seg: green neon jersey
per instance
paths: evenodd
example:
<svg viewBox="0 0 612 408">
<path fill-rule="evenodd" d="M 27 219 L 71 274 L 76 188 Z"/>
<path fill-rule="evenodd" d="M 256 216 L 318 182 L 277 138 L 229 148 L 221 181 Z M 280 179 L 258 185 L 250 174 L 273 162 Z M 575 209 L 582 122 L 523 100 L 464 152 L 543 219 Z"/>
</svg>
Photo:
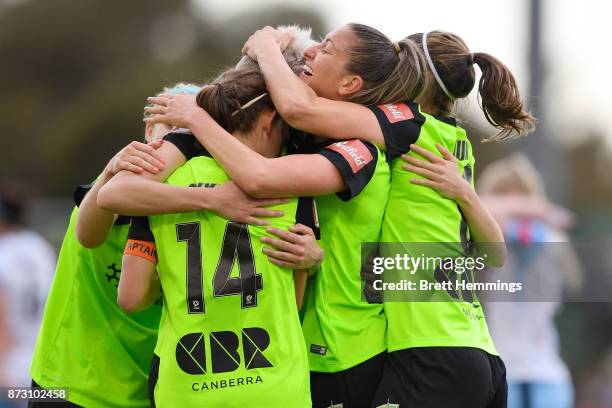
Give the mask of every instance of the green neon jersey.
<svg viewBox="0 0 612 408">
<path fill-rule="evenodd" d="M 87 407 L 148 407 L 147 381 L 161 313 L 161 306 L 154 306 L 136 314 L 126 315 L 117 305 L 117 287 L 121 270 L 122 253 L 127 239 L 129 223 L 120 221 L 113 226 L 104 244 L 96 249 L 86 249 L 79 244 L 74 229 L 78 211 L 75 207 L 70 218 L 70 223 L 61 248 L 53 284 L 47 301 L 31 367 L 31 374 L 34 381 L 42 387 L 68 387 L 68 401 Z"/>
<path fill-rule="evenodd" d="M 386 322 L 381 301 L 369 303 L 363 293 L 369 289 L 362 281 L 361 266 L 361 243 L 366 242 L 377 242 L 379 238 L 385 205 L 389 190 L 389 168 L 382 153 L 373 145 L 356 140 L 326 144 L 317 151 L 336 165 L 348 189 L 337 194 L 317 197 L 316 201 L 321 228 L 321 243 L 325 251 L 323 262 L 316 274 L 309 279 L 304 307 L 302 324 L 312 372 L 336 372 L 350 368 L 386 350 Z M 309 153 L 308 148 L 300 151 Z"/>
<path fill-rule="evenodd" d="M 443 197 L 432 189 L 410 183 L 410 179 L 421 177 L 402 168 L 403 162 L 399 156 L 408 151 L 410 144 L 414 143 L 440 156 L 435 144 L 441 144 L 454 153 L 458 160 L 461 172 L 466 179 L 473 183 L 474 161 L 471 145 L 464 130 L 457 126 L 454 118 L 436 117 L 420 112 L 418 105 L 409 102 L 370 107 L 380 123 L 385 139 L 391 170 L 391 189 L 386 207 L 381 237 L 381 242 L 406 243 L 404 251 L 411 253 L 411 243 L 448 243 L 450 248 L 461 249 L 470 237 L 467 225 L 456 203 Z M 479 348 L 491 354 L 496 354 L 480 303 L 473 292 L 462 297 L 471 301 L 431 301 L 427 302 L 407 301 L 386 301 L 384 307 L 388 322 L 388 351 L 417 347 L 453 346 Z M 461 250 L 456 250 L 454 256 L 461 256 Z M 437 279 L 433 276 L 427 276 L 432 282 Z M 410 156 L 417 156 L 411 151 Z"/>
<path fill-rule="evenodd" d="M 170 214 L 134 219 L 130 240 L 155 242 L 158 260 L 158 269 L 164 300 L 156 354 L 160 357 L 158 378 L 154 394 L 157 407 L 223 406 L 228 407 L 258 406 L 275 407 L 310 407 L 308 362 L 296 304 L 293 271 L 273 265 L 262 252 L 264 246 L 259 239 L 266 234 L 265 228 L 229 222 L 210 212 Z M 203 155 L 191 159 L 170 176 L 166 183 L 182 186 L 211 187 L 228 181 L 227 173 L 210 157 Z M 285 213 L 284 217 L 270 219 L 274 227 L 286 229 L 295 223 L 298 199 L 276 207 Z"/>
</svg>

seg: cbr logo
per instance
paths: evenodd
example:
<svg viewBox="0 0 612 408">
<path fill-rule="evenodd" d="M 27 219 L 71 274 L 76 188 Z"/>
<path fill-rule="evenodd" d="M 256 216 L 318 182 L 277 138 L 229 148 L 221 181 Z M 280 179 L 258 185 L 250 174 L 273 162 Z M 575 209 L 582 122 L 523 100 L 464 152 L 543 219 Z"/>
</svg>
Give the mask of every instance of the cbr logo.
<svg viewBox="0 0 612 408">
<path fill-rule="evenodd" d="M 211 369 L 213 374 L 218 373 L 232 372 L 238 369 L 241 363 L 241 355 L 238 351 L 240 346 L 239 336 L 235 333 L 230 331 L 219 331 L 209 333 L 207 342 L 205 333 L 191 333 L 184 336 L 180 339 L 176 347 L 176 360 L 179 367 L 187 374 L 196 375 L 207 374 Z M 270 343 L 269 334 L 262 328 L 243 328 L 241 333 L 242 355 L 244 359 L 244 367 L 248 370 L 258 368 L 273 367 L 272 363 L 263 355 Z M 206 346 L 210 347 L 210 368 L 206 357 Z"/>
</svg>

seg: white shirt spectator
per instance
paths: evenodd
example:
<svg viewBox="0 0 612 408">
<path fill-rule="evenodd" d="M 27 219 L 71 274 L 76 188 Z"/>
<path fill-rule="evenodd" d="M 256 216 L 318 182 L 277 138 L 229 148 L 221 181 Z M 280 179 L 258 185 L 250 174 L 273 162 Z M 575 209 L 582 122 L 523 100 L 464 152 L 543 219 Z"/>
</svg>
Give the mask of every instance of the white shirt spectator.
<svg viewBox="0 0 612 408">
<path fill-rule="evenodd" d="M 29 373 L 29 368 L 47 296 L 51 283 L 56 264 L 56 254 L 50 245 L 37 233 L 25 230 L 19 230 L 0 234 L 0 291 L 4 299 L 6 322 L 11 343 L 11 348 L 6 356 L 0 358 L 0 362 L 4 360 L 4 367 L 0 367 L 0 377 L 9 383 L 3 386 L 29 386 L 31 381 Z"/>
<path fill-rule="evenodd" d="M 570 381 L 569 371 L 560 356 L 558 335 L 554 320 L 563 298 L 564 287 L 568 286 L 568 274 L 564 270 L 574 263 L 569 258 L 572 252 L 566 236 L 562 232 L 535 222 L 538 239 L 529 243 L 525 250 L 531 252 L 528 263 L 522 262 L 511 249 L 506 264 L 491 277 L 492 280 L 500 279 L 505 282 L 522 281 L 524 290 L 529 292 L 528 299 L 521 300 L 519 293 L 514 302 L 487 302 L 485 310 L 491 334 L 497 349 L 506 364 L 508 382 L 565 382 Z"/>
</svg>

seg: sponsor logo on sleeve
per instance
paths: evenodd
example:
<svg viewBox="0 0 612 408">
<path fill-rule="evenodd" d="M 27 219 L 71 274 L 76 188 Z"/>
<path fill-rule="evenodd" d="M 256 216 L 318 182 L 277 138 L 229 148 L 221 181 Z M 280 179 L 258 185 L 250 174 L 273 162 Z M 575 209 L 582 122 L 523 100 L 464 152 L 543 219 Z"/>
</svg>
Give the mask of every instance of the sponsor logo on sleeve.
<svg viewBox="0 0 612 408">
<path fill-rule="evenodd" d="M 387 104 L 378 106 L 385 114 L 390 123 L 395 123 L 397 122 L 409 120 L 414 118 L 414 115 L 408 105 L 404 103 L 397 104 Z"/>
<path fill-rule="evenodd" d="M 341 154 L 343 157 L 349 164 L 353 172 L 356 173 L 373 160 L 373 156 L 365 144 L 358 140 L 351 140 L 349 141 L 338 142 L 326 147 L 326 148 Z"/>
<path fill-rule="evenodd" d="M 324 355 L 325 355 L 327 351 L 327 347 L 321 345 L 311 344 L 310 348 L 310 352 L 315 354 Z"/>
</svg>

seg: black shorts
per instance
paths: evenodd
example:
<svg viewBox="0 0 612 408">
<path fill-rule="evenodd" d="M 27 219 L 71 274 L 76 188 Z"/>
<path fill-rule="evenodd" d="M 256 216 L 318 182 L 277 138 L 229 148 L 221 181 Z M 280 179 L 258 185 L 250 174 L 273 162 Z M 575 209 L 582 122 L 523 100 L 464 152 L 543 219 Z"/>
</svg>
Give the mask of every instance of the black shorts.
<svg viewBox="0 0 612 408">
<path fill-rule="evenodd" d="M 157 382 L 158 381 L 159 373 L 160 357 L 153 353 L 153 357 L 150 371 L 148 381 L 148 394 L 150 403 L 152 408 L 156 408 L 154 397 L 154 393 Z"/>
<path fill-rule="evenodd" d="M 381 353 L 356 366 L 340 372 L 330 373 L 311 372 L 310 378 L 311 386 L 311 396 L 313 408 L 326 408 L 338 406 L 345 408 L 367 408 L 371 406 L 371 402 L 376 391 L 383 371 L 386 353 Z"/>
<path fill-rule="evenodd" d="M 500 357 L 491 355 L 479 349 L 460 347 L 427 347 L 401 350 L 388 353 L 382 378 L 374 400 L 373 407 L 405 408 L 507 408 L 507 387 L 505 366 Z"/>
<path fill-rule="evenodd" d="M 28 401 L 28 408 L 83 408 L 80 406 L 72 403 L 66 400 L 61 400 L 59 401 L 48 402 L 40 401 L 36 402 L 32 401 Z M 30 387 L 35 388 L 44 388 L 37 384 L 33 379 Z"/>
</svg>

